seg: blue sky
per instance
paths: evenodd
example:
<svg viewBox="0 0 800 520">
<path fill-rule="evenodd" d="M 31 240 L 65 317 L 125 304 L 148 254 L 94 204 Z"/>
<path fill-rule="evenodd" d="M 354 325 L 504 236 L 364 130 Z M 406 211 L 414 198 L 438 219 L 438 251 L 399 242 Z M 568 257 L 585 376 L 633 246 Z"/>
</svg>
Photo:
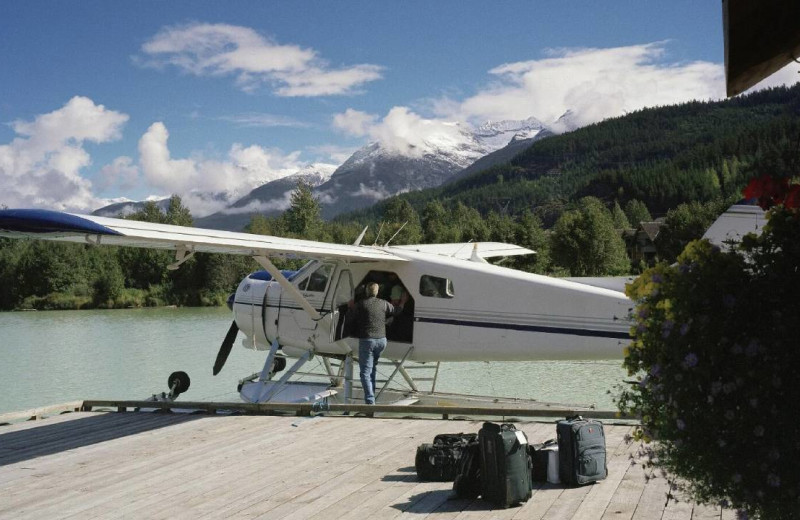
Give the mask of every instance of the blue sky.
<svg viewBox="0 0 800 520">
<path fill-rule="evenodd" d="M 249 2 L 170 1 L 166 2 L 49 1 L 2 2 L 0 12 L 0 204 L 89 211 L 112 199 L 211 191 L 241 195 L 261 183 L 319 163 L 331 169 L 368 141 L 396 139 L 443 121 L 477 124 L 485 120 L 537 118 L 548 124 L 570 109 L 582 125 L 647 106 L 723 97 L 724 85 L 721 9 L 719 2 L 591 1 L 428 1 L 380 2 L 370 1 Z M 768 84 L 797 81 L 796 69 L 780 71 Z M 195 201 L 192 208 L 198 215 L 214 210 Z"/>
</svg>

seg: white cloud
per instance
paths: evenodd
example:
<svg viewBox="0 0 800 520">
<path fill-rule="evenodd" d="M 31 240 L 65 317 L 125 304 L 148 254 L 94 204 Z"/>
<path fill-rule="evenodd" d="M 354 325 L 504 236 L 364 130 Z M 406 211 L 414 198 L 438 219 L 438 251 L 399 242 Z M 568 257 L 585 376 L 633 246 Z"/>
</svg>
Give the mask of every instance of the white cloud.
<svg viewBox="0 0 800 520">
<path fill-rule="evenodd" d="M 371 199 L 377 201 L 387 198 L 392 194 L 385 187 L 382 182 L 378 182 L 374 188 L 366 186 L 362 183 L 359 183 L 359 189 L 351 194 L 356 197 L 361 197 Z"/>
<path fill-rule="evenodd" d="M 52 112 L 36 116 L 32 121 L 14 121 L 11 126 L 18 136 L 8 144 L 0 145 L 0 186 L 4 187 L 0 195 L 0 203 L 12 207 L 39 207 L 71 211 L 85 211 L 95 208 L 100 202 L 93 194 L 91 182 L 81 176 L 81 171 L 91 164 L 91 157 L 83 147 L 84 142 L 104 143 L 121 138 L 121 129 L 128 119 L 128 115 L 108 109 L 85 97 L 75 96 L 62 107 Z"/>
<path fill-rule="evenodd" d="M 361 137 L 369 135 L 370 129 L 377 123 L 378 116 L 349 108 L 343 113 L 334 115 L 333 122 L 334 127 L 349 134 Z"/>
<path fill-rule="evenodd" d="M 781 69 L 750 88 L 747 92 L 751 92 L 771 87 L 775 87 L 785 85 L 790 86 L 800 81 L 800 65 L 795 63 L 791 63 Z"/>
<path fill-rule="evenodd" d="M 209 159 L 198 156 L 180 159 L 172 159 L 168 144 L 169 131 L 162 122 L 153 123 L 139 141 L 140 165 L 144 178 L 150 186 L 159 190 L 180 195 L 195 216 L 201 216 L 220 210 L 228 203 L 261 185 L 296 173 L 310 164 L 300 159 L 300 152 L 296 151 L 285 154 L 279 150 L 266 148 L 255 145 L 246 146 L 236 143 L 232 145 L 227 155 L 227 160 Z M 336 168 L 332 165 L 324 165 L 328 168 Z"/>
<path fill-rule="evenodd" d="M 532 115 L 545 122 L 553 122 L 570 109 L 577 124 L 584 125 L 646 107 L 675 104 L 692 100 L 706 100 L 723 98 L 724 92 L 724 71 L 722 65 L 703 61 L 671 63 L 665 61 L 665 42 L 605 49 L 552 49 L 544 59 L 504 64 L 489 71 L 496 80 L 475 95 L 459 102 L 446 98 L 437 101 L 434 107 L 436 114 L 471 121 L 523 119 Z"/>
<path fill-rule="evenodd" d="M 377 116 L 351 109 L 334 117 L 333 124 L 335 128 L 356 136 L 367 136 L 388 149 L 395 150 L 406 155 L 422 155 L 437 146 L 453 148 L 470 144 L 470 134 L 464 131 L 458 123 L 436 119 L 427 119 L 411 111 L 406 107 L 393 107 L 383 119 L 379 119 Z"/>
<path fill-rule="evenodd" d="M 195 24 L 165 27 L 143 45 L 141 50 L 148 58 L 138 60 L 147 65 L 161 67 L 172 65 L 185 72 L 199 76 L 235 76 L 237 85 L 245 91 L 253 91 L 265 85 L 271 86 L 277 95 L 291 97 L 298 96 L 311 97 L 316 96 L 350 94 L 364 84 L 381 78 L 382 67 L 369 64 L 361 64 L 334 69 L 312 49 L 306 49 L 296 45 L 280 44 L 262 35 L 250 28 L 225 24 Z"/>
<path fill-rule="evenodd" d="M 326 158 L 331 162 L 339 165 L 346 161 L 352 154 L 356 152 L 358 148 L 352 147 L 346 147 L 337 145 L 328 144 L 324 145 L 309 146 L 306 150 L 310 153 Z"/>
<path fill-rule="evenodd" d="M 276 211 L 285 211 L 291 206 L 291 196 L 294 190 L 290 190 L 285 192 L 282 197 L 266 201 L 253 200 L 244 206 L 240 207 L 234 207 L 223 209 L 222 212 L 226 214 L 256 213 Z"/>
<path fill-rule="evenodd" d="M 138 184 L 139 178 L 139 170 L 138 166 L 134 164 L 132 158 L 125 156 L 118 157 L 110 164 L 105 165 L 100 171 L 97 186 L 100 190 L 105 190 L 113 187 L 117 187 L 122 190 L 128 190 L 133 188 Z"/>
<path fill-rule="evenodd" d="M 287 116 L 278 115 L 263 113 L 248 113 L 229 116 L 222 116 L 217 119 L 229 122 L 241 127 L 252 128 L 272 128 L 279 127 L 302 128 L 306 128 L 312 125 Z"/>
</svg>

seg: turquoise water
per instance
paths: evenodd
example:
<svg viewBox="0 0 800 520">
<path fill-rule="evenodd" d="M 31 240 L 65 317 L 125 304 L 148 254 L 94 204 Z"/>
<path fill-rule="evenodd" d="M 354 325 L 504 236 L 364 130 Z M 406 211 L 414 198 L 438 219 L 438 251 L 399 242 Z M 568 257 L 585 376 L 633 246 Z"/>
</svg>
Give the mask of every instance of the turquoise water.
<svg viewBox="0 0 800 520">
<path fill-rule="evenodd" d="M 180 399 L 204 401 L 240 401 L 236 388 L 239 380 L 261 369 L 267 354 L 235 346 L 222 372 L 212 377 L 211 369 L 221 342 L 230 326 L 231 314 L 226 308 L 160 308 L 145 309 L 0 313 L 0 413 L 83 399 L 141 399 L 167 389 L 167 378 L 172 371 L 183 370 L 191 376 L 191 387 Z M 436 390 L 506 397 L 520 397 L 574 404 L 595 404 L 602 409 L 613 409 L 610 391 L 626 377 L 620 360 L 574 361 L 442 364 Z"/>
</svg>

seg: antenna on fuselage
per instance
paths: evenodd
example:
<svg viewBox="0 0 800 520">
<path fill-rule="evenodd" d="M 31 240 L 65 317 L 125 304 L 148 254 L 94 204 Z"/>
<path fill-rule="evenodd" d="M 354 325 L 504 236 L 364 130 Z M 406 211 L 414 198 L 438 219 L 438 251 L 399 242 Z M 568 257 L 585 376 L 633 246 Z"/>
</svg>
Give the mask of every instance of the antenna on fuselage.
<svg viewBox="0 0 800 520">
<path fill-rule="evenodd" d="M 353 244 L 355 246 L 359 246 L 364 237 L 366 232 L 367 232 L 369 226 L 367 225 L 362 231 Z"/>
<path fill-rule="evenodd" d="M 383 226 L 384 223 L 382 221 L 374 242 L 372 246 L 376 246 L 382 230 Z"/>
<path fill-rule="evenodd" d="M 400 231 L 404 228 L 408 221 L 407 221 L 402 224 L 402 225 L 390 238 L 384 245 L 384 247 L 388 246 L 392 239 L 394 239 Z"/>
</svg>

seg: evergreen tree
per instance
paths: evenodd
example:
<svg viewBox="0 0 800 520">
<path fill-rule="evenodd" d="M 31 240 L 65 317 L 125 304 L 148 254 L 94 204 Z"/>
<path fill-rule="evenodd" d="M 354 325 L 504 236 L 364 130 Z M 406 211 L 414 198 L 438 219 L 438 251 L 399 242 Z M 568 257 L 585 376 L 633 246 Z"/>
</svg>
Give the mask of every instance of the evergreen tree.
<svg viewBox="0 0 800 520">
<path fill-rule="evenodd" d="M 615 230 L 611 214 L 597 198 L 587 197 L 579 201 L 579 208 L 564 213 L 556 224 L 551 237 L 552 256 L 554 261 L 568 269 L 572 276 L 590 276 L 621 275 L 630 272 L 630 263 L 625 250 L 625 245 L 619 233 Z"/>
<path fill-rule="evenodd" d="M 456 242 L 460 240 L 460 234 L 455 226 L 452 217 L 438 200 L 433 200 L 426 205 L 423 214 L 423 234 L 425 243 L 441 243 Z"/>
<path fill-rule="evenodd" d="M 387 206 L 384 215 L 384 229 L 383 233 L 387 240 L 400 230 L 400 232 L 392 239 L 391 243 L 396 245 L 407 244 L 416 244 L 421 242 L 422 238 L 422 229 L 419 216 L 412 206 L 407 200 L 400 198 L 393 198 Z"/>
<path fill-rule="evenodd" d="M 320 233 L 322 226 L 321 211 L 319 202 L 314 198 L 310 184 L 303 180 L 300 180 L 291 195 L 291 200 L 289 209 L 284 213 L 282 217 L 285 223 L 287 232 L 300 238 L 313 239 Z"/>
<path fill-rule="evenodd" d="M 642 222 L 652 222 L 653 219 L 645 203 L 636 199 L 630 199 L 625 206 L 625 212 L 629 222 L 633 228 L 637 227 Z"/>
<path fill-rule="evenodd" d="M 632 226 L 627 217 L 625 213 L 620 206 L 618 201 L 615 200 L 614 205 L 612 209 L 612 217 L 615 229 L 620 230 L 631 229 Z"/>
<path fill-rule="evenodd" d="M 164 218 L 165 223 L 174 225 L 190 227 L 193 225 L 193 220 L 189 209 L 182 204 L 182 199 L 177 195 L 172 195 L 169 201 L 169 205 Z"/>
<path fill-rule="evenodd" d="M 528 210 L 525 210 L 516 226 L 514 243 L 535 251 L 535 254 L 515 257 L 512 262 L 514 268 L 540 274 L 544 274 L 548 272 L 550 264 L 550 253 L 549 240 L 542 226 L 541 220 L 535 215 Z"/>
</svg>

